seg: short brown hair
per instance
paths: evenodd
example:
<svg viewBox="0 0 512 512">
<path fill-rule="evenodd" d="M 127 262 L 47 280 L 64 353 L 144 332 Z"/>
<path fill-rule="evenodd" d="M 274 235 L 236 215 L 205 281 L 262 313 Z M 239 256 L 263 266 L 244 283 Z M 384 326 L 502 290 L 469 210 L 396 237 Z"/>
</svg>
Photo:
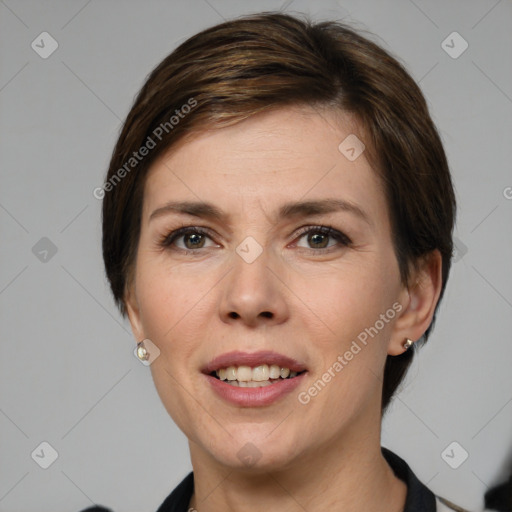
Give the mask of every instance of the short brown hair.
<svg viewBox="0 0 512 512">
<path fill-rule="evenodd" d="M 411 266 L 436 248 L 442 255 L 442 298 L 450 269 L 452 252 L 452 234 L 455 218 L 455 197 L 445 152 L 421 90 L 401 64 L 381 47 L 343 23 L 331 21 L 315 23 L 309 20 L 280 13 L 262 13 L 232 20 L 207 29 L 188 39 L 163 60 L 149 75 L 130 110 L 112 155 L 103 193 L 103 259 L 114 298 L 122 314 L 126 316 L 125 293 L 132 280 L 139 237 L 145 177 L 155 159 L 179 140 L 202 129 L 233 124 L 262 111 L 292 105 L 317 105 L 353 114 L 363 129 L 366 157 L 384 182 L 391 221 L 394 247 L 403 283 L 407 285 Z M 412 361 L 414 352 L 410 350 L 398 356 L 388 356 L 385 365 L 382 399 L 382 415 Z M 149 144 L 149 139 L 156 145 L 142 158 L 132 161 L 134 152 Z M 434 320 L 419 342 L 426 342 L 433 326 Z"/>
</svg>

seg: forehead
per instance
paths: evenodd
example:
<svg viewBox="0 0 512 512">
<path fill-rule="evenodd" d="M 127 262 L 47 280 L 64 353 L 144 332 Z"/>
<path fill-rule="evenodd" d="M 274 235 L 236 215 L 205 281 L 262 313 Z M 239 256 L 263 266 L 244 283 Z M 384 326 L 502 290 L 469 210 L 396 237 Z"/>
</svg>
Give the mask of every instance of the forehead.
<svg viewBox="0 0 512 512">
<path fill-rule="evenodd" d="M 154 209 L 171 200 L 182 200 L 218 202 L 223 209 L 246 209 L 254 205 L 267 205 L 269 211 L 279 204 L 295 199 L 310 200 L 326 197 L 339 197 L 345 200 L 361 204 L 378 216 L 386 209 L 381 181 L 366 159 L 364 151 L 354 159 L 363 148 L 364 137 L 356 121 L 348 115 L 306 107 L 275 110 L 257 115 L 231 126 L 201 131 L 190 139 L 181 141 L 153 163 L 146 179 L 143 216 L 147 217 Z"/>
</svg>

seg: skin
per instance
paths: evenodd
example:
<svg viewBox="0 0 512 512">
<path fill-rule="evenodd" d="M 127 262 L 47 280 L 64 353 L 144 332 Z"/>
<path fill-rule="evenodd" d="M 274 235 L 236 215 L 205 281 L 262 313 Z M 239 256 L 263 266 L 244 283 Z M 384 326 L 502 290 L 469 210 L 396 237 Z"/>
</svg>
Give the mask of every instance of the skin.
<svg viewBox="0 0 512 512">
<path fill-rule="evenodd" d="M 350 162 L 337 147 L 352 132 L 364 140 L 355 121 L 348 116 L 306 107 L 288 107 L 254 116 L 231 127 L 203 131 L 189 140 L 182 141 L 154 163 L 148 175 L 144 193 L 142 224 L 133 283 L 126 292 L 126 305 L 136 341 L 148 338 L 162 351 L 150 367 L 159 396 L 174 421 L 188 437 L 195 480 L 195 492 L 190 505 L 199 511 L 316 511 L 331 506 L 338 510 L 401 511 L 406 499 L 407 486 L 396 477 L 380 452 L 380 410 L 383 372 L 386 356 L 402 354 L 405 337 L 417 341 L 430 325 L 441 287 L 441 256 L 435 250 L 411 276 L 412 287 L 402 284 L 392 242 L 388 207 L 380 180 L 363 155 Z M 274 350 L 303 362 L 309 370 L 298 389 L 265 407 L 239 407 L 224 401 L 207 386 L 200 370 L 215 356 L 235 350 L 247 351 Z M 298 402 L 298 393 L 309 389 L 365 329 L 373 325 L 396 302 L 402 308 L 326 386 L 305 405 Z M 274 218 L 279 207 L 288 201 L 340 198 L 358 205 L 366 214 L 368 222 L 348 211 L 288 219 Z M 224 223 L 170 212 L 149 220 L 151 213 L 170 201 L 209 201 L 230 215 Z M 212 237 L 199 237 L 199 249 L 187 235 L 174 241 L 174 246 L 162 247 L 158 241 L 181 226 L 202 226 L 209 229 Z M 352 242 L 345 246 L 330 236 L 298 234 L 299 227 L 329 226 L 347 235 Z M 249 265 L 234 249 L 249 235 L 264 249 L 260 256 Z M 248 441 L 258 449 L 259 459 L 249 468 L 236 454 Z"/>
</svg>

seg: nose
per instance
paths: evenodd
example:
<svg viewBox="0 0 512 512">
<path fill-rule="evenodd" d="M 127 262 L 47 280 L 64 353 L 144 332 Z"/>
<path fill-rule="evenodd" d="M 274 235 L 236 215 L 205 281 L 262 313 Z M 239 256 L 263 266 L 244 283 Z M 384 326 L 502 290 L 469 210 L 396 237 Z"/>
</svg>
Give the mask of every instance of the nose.
<svg viewBox="0 0 512 512">
<path fill-rule="evenodd" d="M 278 262 L 271 255 L 268 249 L 264 249 L 262 253 L 252 262 L 246 261 L 235 252 L 233 259 L 233 266 L 225 280 L 219 310 L 222 321 L 226 323 L 239 323 L 253 328 L 259 325 L 276 325 L 284 322 L 288 316 L 288 305 L 285 297 L 287 288 L 283 282 L 282 272 L 278 271 Z"/>
</svg>

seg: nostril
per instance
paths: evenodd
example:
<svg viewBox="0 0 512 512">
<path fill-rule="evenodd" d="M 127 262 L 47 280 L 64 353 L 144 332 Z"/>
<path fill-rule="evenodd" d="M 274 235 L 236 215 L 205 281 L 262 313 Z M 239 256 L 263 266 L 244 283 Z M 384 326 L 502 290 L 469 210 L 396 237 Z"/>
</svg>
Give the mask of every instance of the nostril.
<svg viewBox="0 0 512 512">
<path fill-rule="evenodd" d="M 236 312 L 232 312 L 228 314 L 230 315 L 229 316 L 232 318 L 239 318 L 239 316 Z"/>
</svg>

